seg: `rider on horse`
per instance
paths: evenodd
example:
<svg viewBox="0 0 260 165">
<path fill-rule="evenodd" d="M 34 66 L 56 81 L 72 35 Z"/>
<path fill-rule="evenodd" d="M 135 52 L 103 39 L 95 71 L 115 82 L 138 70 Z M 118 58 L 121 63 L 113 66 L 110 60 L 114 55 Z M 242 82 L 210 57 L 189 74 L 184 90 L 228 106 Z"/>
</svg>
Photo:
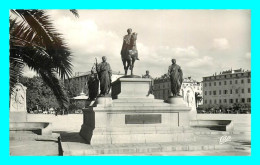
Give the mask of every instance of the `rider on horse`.
<svg viewBox="0 0 260 165">
<path fill-rule="evenodd" d="M 135 60 L 139 60 L 138 56 L 138 52 L 136 46 L 137 33 L 132 33 L 132 29 L 130 28 L 128 29 L 127 30 L 128 34 L 124 36 L 122 49 L 121 50 L 121 56 L 124 67 L 125 73 L 125 75 L 127 75 L 127 71 L 130 66 L 131 74 L 132 76 L 133 74 L 133 69 Z"/>
</svg>

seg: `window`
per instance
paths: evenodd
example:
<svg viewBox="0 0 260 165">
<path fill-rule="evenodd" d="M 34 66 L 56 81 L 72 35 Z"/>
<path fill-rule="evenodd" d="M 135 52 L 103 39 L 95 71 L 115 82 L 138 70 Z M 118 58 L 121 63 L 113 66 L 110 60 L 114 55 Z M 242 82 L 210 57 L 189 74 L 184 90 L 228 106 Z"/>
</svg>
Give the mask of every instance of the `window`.
<svg viewBox="0 0 260 165">
<path fill-rule="evenodd" d="M 206 88 L 207 84 L 206 81 L 204 85 Z"/>
<path fill-rule="evenodd" d="M 248 103 L 251 102 L 251 98 L 247 98 L 247 101 Z"/>
<path fill-rule="evenodd" d="M 232 89 L 230 89 L 230 94 L 232 94 Z"/>
<path fill-rule="evenodd" d="M 230 84 L 232 84 L 232 80 L 230 80 Z"/>
<path fill-rule="evenodd" d="M 216 91 L 213 91 L 213 95 L 216 95 Z"/>
<path fill-rule="evenodd" d="M 211 91 L 209 91 L 209 95 L 211 95 Z"/>
<path fill-rule="evenodd" d="M 211 86 L 211 83 L 209 83 L 209 86 Z"/>
<path fill-rule="evenodd" d="M 241 102 L 242 100 L 242 103 L 245 103 L 245 98 L 242 98 Z"/>
<path fill-rule="evenodd" d="M 219 104 L 221 104 L 221 98 L 219 101 Z"/>
<path fill-rule="evenodd" d="M 233 99 L 231 99 L 230 98 L 229 103 L 233 103 Z"/>
<path fill-rule="evenodd" d="M 236 103 L 238 103 L 238 99 L 236 99 Z"/>
<path fill-rule="evenodd" d="M 214 86 L 216 86 L 216 82 L 214 82 Z"/>
<path fill-rule="evenodd" d="M 235 84 L 239 83 L 237 82 L 239 81 L 235 80 Z"/>
<path fill-rule="evenodd" d="M 207 91 L 205 91 L 205 95 L 207 95 Z"/>
<path fill-rule="evenodd" d="M 209 104 L 212 104 L 212 102 L 213 101 L 209 100 Z"/>
<path fill-rule="evenodd" d="M 251 93 L 251 88 L 248 88 L 248 93 Z"/>
<path fill-rule="evenodd" d="M 219 90 L 219 95 L 221 95 L 221 90 Z"/>
<path fill-rule="evenodd" d="M 248 79 L 247 82 L 250 83 L 251 83 L 251 79 Z"/>
<path fill-rule="evenodd" d="M 227 103 L 227 101 L 228 100 L 224 99 L 224 103 Z"/>
<path fill-rule="evenodd" d="M 224 81 L 224 85 L 226 85 L 226 81 Z"/>
<path fill-rule="evenodd" d="M 217 102 L 218 101 L 214 100 L 214 104 L 217 104 Z"/>
<path fill-rule="evenodd" d="M 219 82 L 219 86 L 221 86 L 221 82 Z"/>
<path fill-rule="evenodd" d="M 242 89 L 242 93 L 244 93 L 244 89 Z"/>
<path fill-rule="evenodd" d="M 203 101 L 206 103 L 204 104 L 207 104 L 207 100 Z"/>
<path fill-rule="evenodd" d="M 241 81 L 241 84 L 245 83 L 244 82 L 243 78 Z"/>
<path fill-rule="evenodd" d="M 236 94 L 240 93 L 239 92 L 239 89 L 236 89 Z"/>
<path fill-rule="evenodd" d="M 228 90 L 224 90 L 224 94 L 228 94 Z"/>
</svg>

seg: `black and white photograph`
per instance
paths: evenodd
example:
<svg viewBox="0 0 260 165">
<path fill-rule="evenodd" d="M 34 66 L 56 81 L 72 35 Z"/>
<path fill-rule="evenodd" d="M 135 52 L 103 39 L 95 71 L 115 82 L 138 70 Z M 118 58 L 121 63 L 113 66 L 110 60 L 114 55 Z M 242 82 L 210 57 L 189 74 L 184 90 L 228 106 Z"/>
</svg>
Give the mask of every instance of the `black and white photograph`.
<svg viewBox="0 0 260 165">
<path fill-rule="evenodd" d="M 141 9 L 95 9 L 9 9 L 9 16 L 9 123 L 9 156 L 16 156 L 251 156 L 251 10 L 241 9 L 214 9 L 187 10 Z"/>
</svg>

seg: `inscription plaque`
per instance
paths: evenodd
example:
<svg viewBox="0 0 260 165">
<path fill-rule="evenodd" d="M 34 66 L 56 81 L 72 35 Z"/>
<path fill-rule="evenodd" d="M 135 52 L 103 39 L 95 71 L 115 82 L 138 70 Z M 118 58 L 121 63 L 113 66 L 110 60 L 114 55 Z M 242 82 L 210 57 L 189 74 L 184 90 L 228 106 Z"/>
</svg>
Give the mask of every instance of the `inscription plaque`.
<svg viewBox="0 0 260 165">
<path fill-rule="evenodd" d="M 161 123 L 161 114 L 140 114 L 136 115 L 125 115 L 125 124 L 154 124 Z"/>
</svg>

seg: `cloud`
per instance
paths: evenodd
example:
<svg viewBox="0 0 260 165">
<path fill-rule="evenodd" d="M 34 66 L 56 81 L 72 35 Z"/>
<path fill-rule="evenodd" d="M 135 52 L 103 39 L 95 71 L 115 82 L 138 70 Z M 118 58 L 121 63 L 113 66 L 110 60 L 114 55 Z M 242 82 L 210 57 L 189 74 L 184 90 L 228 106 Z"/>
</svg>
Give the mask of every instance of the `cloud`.
<svg viewBox="0 0 260 165">
<path fill-rule="evenodd" d="M 62 19 L 58 19 L 55 23 L 57 27 L 64 35 L 65 40 L 68 41 L 68 45 L 73 53 L 73 59 L 74 71 L 86 71 L 90 70 L 97 57 L 100 63 L 102 56 L 107 56 L 110 62 L 117 57 L 118 61 L 114 63 L 120 63 L 120 50 L 122 42 L 120 37 L 116 34 L 110 31 L 106 31 L 99 28 L 95 21 L 90 19 L 78 21 L 70 17 L 63 17 Z"/>
<path fill-rule="evenodd" d="M 251 61 L 251 52 L 247 52 L 245 55 L 246 60 L 247 59 L 250 59 Z"/>
<path fill-rule="evenodd" d="M 213 62 L 213 58 L 209 56 L 202 56 L 204 57 L 200 57 L 195 59 L 192 59 L 184 65 L 187 67 L 192 68 L 197 68 L 204 67 L 204 68 L 208 66 L 212 66 L 214 64 Z"/>
<path fill-rule="evenodd" d="M 119 71 L 123 72 L 123 68 L 120 55 L 123 37 L 111 31 L 103 29 L 93 20 L 89 19 L 79 20 L 73 19 L 73 17 L 63 17 L 55 22 L 56 27 L 60 30 L 66 40 L 74 55 L 73 60 L 74 70 L 75 72 L 79 71 L 81 72 L 90 70 L 93 65 L 95 61 L 95 57 L 99 57 L 98 58 L 99 63 L 101 58 L 104 55 L 108 57 L 108 61 L 114 71 Z M 199 52 L 195 46 L 191 45 L 184 47 L 175 47 L 168 45 L 149 46 L 137 40 L 137 47 L 139 54 L 140 61 L 135 62 L 136 69 L 135 67 L 135 74 L 142 74 L 146 69 L 154 70 L 153 74 L 154 73 L 157 77 L 163 74 L 167 71 L 168 67 L 171 63 L 171 59 L 174 58 L 180 63 L 183 64 L 196 67 L 201 60 L 195 60 L 196 62 L 194 64 L 190 64 L 190 61 L 192 61 L 196 58 L 204 58 L 199 56 Z M 168 64 L 164 66 L 166 68 L 162 68 L 162 64 Z M 156 69 L 152 69 L 153 66 Z"/>
<path fill-rule="evenodd" d="M 123 72 L 123 68 L 120 55 L 120 51 L 122 46 L 122 40 L 127 28 L 131 27 L 134 31 L 138 32 L 137 48 L 141 59 L 135 63 L 134 74 L 141 75 L 145 73 L 145 70 L 150 70 L 150 74 L 155 78 L 167 72 L 169 64 L 171 66 L 171 59 L 175 58 L 184 71 L 184 75 L 188 75 L 200 79 L 205 76 L 221 71 L 223 67 L 244 68 L 248 68 L 251 66 L 250 61 L 251 53 L 244 54 L 250 51 L 250 12 L 246 11 L 198 10 L 200 11 L 190 10 L 113 10 L 79 10 L 80 18 L 75 18 L 68 10 L 49 10 L 54 24 L 57 31 L 64 35 L 64 41 L 66 41 L 73 54 L 73 59 L 72 63 L 74 72 L 85 72 L 90 70 L 95 61 L 96 56 L 100 62 L 102 56 L 107 56 L 109 62 L 113 70 Z"/>
<path fill-rule="evenodd" d="M 224 50 L 229 49 L 230 45 L 229 46 L 229 41 L 225 38 L 217 38 L 213 39 L 213 41 L 212 48 L 215 49 L 220 50 Z"/>
</svg>

